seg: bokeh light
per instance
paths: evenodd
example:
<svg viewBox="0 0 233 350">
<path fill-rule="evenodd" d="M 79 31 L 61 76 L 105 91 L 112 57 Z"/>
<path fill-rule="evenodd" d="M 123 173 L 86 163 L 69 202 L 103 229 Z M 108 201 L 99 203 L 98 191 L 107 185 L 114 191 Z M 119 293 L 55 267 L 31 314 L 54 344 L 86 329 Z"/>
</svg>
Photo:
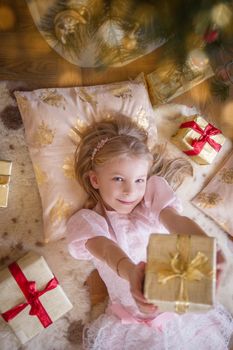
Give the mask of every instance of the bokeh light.
<svg viewBox="0 0 233 350">
<path fill-rule="evenodd" d="M 0 31 L 7 31 L 13 28 L 15 24 L 16 20 L 16 17 L 14 12 L 10 6 L 0 4 Z"/>
<path fill-rule="evenodd" d="M 228 137 L 233 140 L 233 102 L 231 101 L 228 102 L 224 104 L 226 105 L 222 108 L 221 113 L 221 126 L 225 136 Z"/>
<path fill-rule="evenodd" d="M 195 50 L 191 50 L 188 56 L 187 61 L 190 68 L 194 71 L 200 71 L 205 70 L 205 69 L 209 62 L 209 59 L 204 50 L 200 49 L 193 49 Z"/>
<path fill-rule="evenodd" d="M 221 3 L 214 6 L 211 12 L 211 16 L 212 20 L 216 25 L 220 27 L 224 27 L 228 25 L 230 23 L 232 16 L 232 11 L 230 7 L 227 4 Z"/>
<path fill-rule="evenodd" d="M 194 87 L 190 90 L 190 95 L 192 98 L 193 102 L 197 104 L 198 108 L 201 109 L 206 106 L 206 105 L 210 100 L 211 102 L 211 94 L 210 85 L 209 81 L 205 80 L 200 84 Z"/>
<path fill-rule="evenodd" d="M 81 70 L 77 69 L 78 70 L 71 70 L 67 69 L 65 72 L 63 68 L 61 71 L 62 73 L 59 74 L 58 81 L 58 85 L 61 86 L 75 86 L 82 85 L 82 81 Z"/>
</svg>

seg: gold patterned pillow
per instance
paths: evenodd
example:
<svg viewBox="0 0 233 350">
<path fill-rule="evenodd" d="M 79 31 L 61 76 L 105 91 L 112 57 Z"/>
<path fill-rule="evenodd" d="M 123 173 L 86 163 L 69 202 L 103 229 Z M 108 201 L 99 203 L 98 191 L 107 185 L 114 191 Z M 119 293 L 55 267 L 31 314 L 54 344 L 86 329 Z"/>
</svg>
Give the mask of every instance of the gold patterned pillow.
<svg viewBox="0 0 233 350">
<path fill-rule="evenodd" d="M 136 80 L 96 86 L 82 87 L 40 89 L 29 92 L 16 91 L 15 94 L 25 128 L 25 132 L 42 202 L 45 242 L 62 238 L 65 234 L 67 218 L 82 207 L 86 197 L 83 191 L 75 180 L 74 171 L 73 156 L 78 140 L 75 128 L 83 128 L 95 120 L 97 121 L 112 113 L 120 113 L 132 118 L 148 130 L 151 142 L 156 139 L 157 132 L 153 110 L 144 81 L 144 76 L 140 75 Z"/>
<path fill-rule="evenodd" d="M 219 225 L 229 234 L 233 237 L 233 214 L 232 210 L 233 200 L 233 150 L 229 156 L 224 162 L 220 170 L 214 176 L 203 190 L 199 193 L 192 199 L 192 203 L 207 215 L 210 217 Z"/>
</svg>

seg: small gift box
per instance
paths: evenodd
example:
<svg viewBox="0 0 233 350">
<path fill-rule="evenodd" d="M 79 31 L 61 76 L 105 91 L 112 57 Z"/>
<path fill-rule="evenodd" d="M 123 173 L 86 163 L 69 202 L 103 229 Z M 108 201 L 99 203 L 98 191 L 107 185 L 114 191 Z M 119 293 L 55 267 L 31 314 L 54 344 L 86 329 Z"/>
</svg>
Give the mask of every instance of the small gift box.
<svg viewBox="0 0 233 350">
<path fill-rule="evenodd" d="M 231 203 L 233 203 L 233 151 L 231 151 L 228 157 L 224 161 L 221 167 L 208 182 L 208 184 L 193 198 L 191 202 L 203 212 L 208 216 L 214 220 L 219 226 L 231 236 L 233 237 L 233 222 L 232 207 Z"/>
<path fill-rule="evenodd" d="M 148 301 L 158 306 L 160 311 L 173 311 L 179 313 L 190 311 L 191 312 L 206 311 L 212 307 L 215 299 L 216 279 L 216 244 L 215 239 L 207 236 L 187 235 L 176 235 L 152 234 L 149 241 L 147 255 L 147 262 L 145 274 L 144 295 Z"/>
<path fill-rule="evenodd" d="M 220 130 L 215 127 L 200 116 L 196 115 L 186 119 L 180 126 L 178 132 L 172 138 L 172 142 L 178 146 L 181 150 L 193 160 L 200 164 L 211 164 L 225 142 L 225 138 Z"/>
<path fill-rule="evenodd" d="M 152 105 L 158 105 L 162 103 L 166 103 L 170 101 L 184 93 L 190 90 L 195 86 L 212 77 L 214 73 L 210 65 L 211 64 L 206 64 L 201 70 L 197 70 L 191 69 L 188 63 L 184 64 L 182 71 L 178 68 L 176 62 L 163 56 L 162 60 L 157 66 L 156 70 L 146 75 L 146 79 L 148 84 L 148 88 L 152 103 Z"/>
<path fill-rule="evenodd" d="M 7 207 L 8 200 L 9 186 L 11 172 L 12 166 L 12 161 L 0 160 L 0 207 Z"/>
<path fill-rule="evenodd" d="M 23 345 L 26 342 L 46 328 L 72 308 L 72 305 L 59 284 L 56 278 L 52 273 L 43 257 L 38 255 L 33 252 L 30 252 L 17 261 L 11 264 L 0 272 L 0 311 L 3 318 L 12 328 L 20 340 Z"/>
</svg>

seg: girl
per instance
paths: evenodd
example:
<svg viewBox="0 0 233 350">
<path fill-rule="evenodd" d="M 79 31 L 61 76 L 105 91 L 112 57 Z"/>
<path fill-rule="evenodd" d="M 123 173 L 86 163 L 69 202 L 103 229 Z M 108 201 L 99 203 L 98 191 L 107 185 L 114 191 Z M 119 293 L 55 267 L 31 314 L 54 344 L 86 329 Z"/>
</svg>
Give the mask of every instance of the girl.
<svg viewBox="0 0 233 350">
<path fill-rule="evenodd" d="M 226 350 L 233 330 L 233 319 L 221 305 L 204 314 L 194 314 L 188 313 L 181 316 L 174 313 L 159 313 L 156 307 L 148 303 L 143 295 L 143 285 L 147 243 L 150 233 L 205 234 L 199 226 L 189 218 L 180 215 L 181 204 L 166 180 L 173 184 L 180 180 L 180 174 L 190 170 L 183 160 L 163 161 L 161 149 L 150 151 L 147 146 L 148 142 L 147 132 L 126 117 L 119 116 L 114 119 L 109 119 L 96 123 L 81 134 L 81 141 L 76 153 L 76 164 L 75 168 L 78 181 L 83 186 L 89 197 L 86 209 L 82 209 L 73 215 L 68 222 L 67 234 L 69 251 L 75 259 L 92 259 L 100 275 L 107 287 L 110 301 L 106 313 L 85 328 L 84 335 L 84 348 L 95 350 L 149 349 L 162 350 L 168 349 L 181 350 L 216 350 Z M 153 172 L 164 176 L 152 175 Z"/>
</svg>

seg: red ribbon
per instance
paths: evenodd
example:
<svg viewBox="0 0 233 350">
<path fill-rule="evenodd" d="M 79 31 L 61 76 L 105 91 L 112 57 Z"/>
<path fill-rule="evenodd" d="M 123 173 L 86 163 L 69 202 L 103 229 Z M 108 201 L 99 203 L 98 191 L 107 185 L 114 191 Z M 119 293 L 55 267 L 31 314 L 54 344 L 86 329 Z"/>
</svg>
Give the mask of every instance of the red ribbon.
<svg viewBox="0 0 233 350">
<path fill-rule="evenodd" d="M 212 124 L 208 124 L 205 128 L 204 131 L 195 121 L 189 121 L 181 124 L 180 128 L 190 128 L 202 135 L 198 138 L 194 139 L 191 144 L 193 148 L 192 150 L 182 151 L 189 156 L 191 156 L 199 154 L 207 141 L 210 144 L 212 148 L 218 152 L 221 148 L 223 146 L 221 145 L 212 139 L 211 136 L 223 133 L 219 129 L 215 128 Z"/>
<path fill-rule="evenodd" d="M 26 298 L 27 302 L 17 305 L 11 309 L 1 314 L 4 320 L 7 322 L 14 318 L 16 316 L 25 308 L 29 305 L 32 305 L 30 310 L 29 315 L 36 315 L 39 319 L 44 328 L 47 328 L 52 322 L 52 321 L 48 314 L 41 303 L 39 297 L 45 293 L 57 287 L 59 283 L 55 277 L 49 281 L 43 290 L 38 291 L 36 288 L 36 281 L 28 281 L 19 266 L 16 261 L 8 266 L 9 269 Z"/>
</svg>

